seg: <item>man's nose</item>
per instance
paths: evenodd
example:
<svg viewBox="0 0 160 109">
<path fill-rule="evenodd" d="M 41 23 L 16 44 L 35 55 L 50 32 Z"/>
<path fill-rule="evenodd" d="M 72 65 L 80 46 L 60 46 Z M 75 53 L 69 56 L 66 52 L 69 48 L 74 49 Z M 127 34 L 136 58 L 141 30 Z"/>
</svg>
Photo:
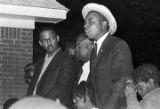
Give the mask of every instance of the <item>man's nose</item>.
<svg viewBox="0 0 160 109">
<path fill-rule="evenodd" d="M 85 30 L 88 26 L 88 24 L 86 22 L 84 25 Z"/>
<path fill-rule="evenodd" d="M 51 41 L 49 40 L 47 42 L 49 46 L 51 43 Z"/>
</svg>

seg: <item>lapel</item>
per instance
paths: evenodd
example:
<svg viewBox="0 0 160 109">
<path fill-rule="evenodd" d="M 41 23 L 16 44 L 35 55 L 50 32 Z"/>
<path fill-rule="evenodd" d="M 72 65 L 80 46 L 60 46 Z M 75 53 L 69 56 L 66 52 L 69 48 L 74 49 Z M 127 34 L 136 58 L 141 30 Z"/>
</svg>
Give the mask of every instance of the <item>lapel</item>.
<svg viewBox="0 0 160 109">
<path fill-rule="evenodd" d="M 55 73 L 55 70 L 59 62 L 62 62 L 59 60 L 63 59 L 61 58 L 63 54 L 63 51 L 61 50 L 59 51 L 58 51 L 51 61 L 48 66 L 44 72 L 44 73 L 40 79 L 38 85 L 37 86 L 37 91 L 38 91 L 38 90 L 40 87 L 40 86 L 42 83 L 44 79 L 47 75 L 47 74 L 51 72 L 51 73 Z M 43 66 L 42 65 L 42 67 L 43 67 Z M 40 70 L 40 72 L 41 72 L 41 71 Z M 39 77 L 39 76 L 38 75 L 38 77 Z M 37 93 L 38 93 L 38 92 L 37 92 Z"/>
<path fill-rule="evenodd" d="M 28 91 L 30 91 L 27 93 L 32 93 L 34 89 L 39 76 L 44 62 L 44 59 L 42 59 L 37 63 L 35 65 L 35 72 L 33 78 L 33 79 L 30 86 Z"/>
<path fill-rule="evenodd" d="M 80 70 L 78 73 L 77 78 L 75 83 L 76 83 L 77 86 L 79 81 L 79 80 L 83 72 L 83 69 L 81 67 Z"/>
<path fill-rule="evenodd" d="M 98 54 L 96 58 L 93 63 L 90 63 L 90 74 L 87 80 L 88 82 L 92 81 L 93 77 L 95 73 L 95 69 L 100 61 L 101 61 L 102 56 L 105 51 L 105 50 L 108 45 L 109 41 L 110 41 L 112 36 L 109 34 L 108 35 L 103 42 L 101 46 Z"/>
<path fill-rule="evenodd" d="M 97 56 L 93 65 L 93 70 L 92 70 L 93 72 L 100 61 L 102 57 L 102 55 L 104 52 L 108 44 L 111 39 L 112 36 L 109 34 L 108 35 L 103 42 L 101 46 Z"/>
</svg>

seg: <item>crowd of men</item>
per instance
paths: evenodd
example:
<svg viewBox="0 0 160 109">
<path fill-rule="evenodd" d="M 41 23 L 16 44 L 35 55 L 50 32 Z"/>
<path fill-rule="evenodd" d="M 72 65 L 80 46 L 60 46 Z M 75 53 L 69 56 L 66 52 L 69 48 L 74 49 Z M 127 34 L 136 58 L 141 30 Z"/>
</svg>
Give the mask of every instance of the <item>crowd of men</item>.
<svg viewBox="0 0 160 109">
<path fill-rule="evenodd" d="M 10 107 L 12 109 L 16 109 L 16 106 L 23 107 L 34 106 L 33 103 L 39 102 L 40 108 L 45 107 L 44 109 L 54 109 L 52 106 L 54 107 L 50 100 L 58 100 L 64 106 L 55 109 L 65 109 L 65 108 L 72 109 L 158 109 L 160 105 L 159 71 L 156 66 L 147 63 L 138 67 L 134 70 L 132 62 L 132 56 L 131 51 L 126 41 L 115 36 L 114 35 L 117 29 L 117 25 L 116 20 L 109 9 L 105 6 L 100 4 L 94 3 L 87 3 L 82 9 L 82 15 L 84 19 L 84 32 L 77 37 L 76 44 L 75 52 L 70 54 L 63 51 L 59 45 L 60 37 L 57 33 L 53 27 L 45 27 L 40 30 L 39 35 L 39 43 L 42 48 L 46 51 L 45 57 L 38 62 L 33 64 L 27 65 L 25 68 L 25 72 L 33 72 L 31 73 L 26 73 L 25 79 L 29 86 L 27 93 L 28 97 L 20 100 Z M 142 98 L 138 100 L 138 94 Z M 29 103 L 26 106 L 25 103 Z M 48 103 L 44 102 L 48 101 Z"/>
</svg>

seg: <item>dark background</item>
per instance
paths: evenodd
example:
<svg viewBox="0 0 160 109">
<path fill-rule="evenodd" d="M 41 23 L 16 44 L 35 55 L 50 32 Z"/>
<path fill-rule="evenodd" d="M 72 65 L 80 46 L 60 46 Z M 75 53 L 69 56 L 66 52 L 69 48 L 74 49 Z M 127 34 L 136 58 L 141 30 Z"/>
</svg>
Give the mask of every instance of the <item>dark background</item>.
<svg viewBox="0 0 160 109">
<path fill-rule="evenodd" d="M 133 58 L 133 63 L 135 67 L 143 63 L 151 63 L 157 65 L 159 68 L 160 62 L 160 54 L 159 50 L 160 46 L 160 30 L 159 32 L 160 26 L 160 0 L 56 0 L 65 6 L 70 10 L 67 15 L 67 19 L 57 24 L 52 24 L 36 23 L 36 28 L 34 32 L 34 52 L 33 58 L 35 63 L 36 62 L 44 55 L 44 51 L 42 50 L 38 44 L 38 35 L 37 35 L 39 28 L 49 25 L 54 26 L 56 29 L 61 38 L 61 45 L 64 46 L 65 42 L 74 42 L 78 34 L 82 33 L 83 31 L 83 27 L 84 23 L 83 19 L 81 15 L 81 10 L 84 5 L 89 2 L 94 2 L 102 4 L 108 7 L 112 12 L 116 19 L 118 24 L 118 28 L 116 34 L 115 32 L 115 36 L 119 37 L 125 40 L 129 45 L 131 49 Z"/>
</svg>

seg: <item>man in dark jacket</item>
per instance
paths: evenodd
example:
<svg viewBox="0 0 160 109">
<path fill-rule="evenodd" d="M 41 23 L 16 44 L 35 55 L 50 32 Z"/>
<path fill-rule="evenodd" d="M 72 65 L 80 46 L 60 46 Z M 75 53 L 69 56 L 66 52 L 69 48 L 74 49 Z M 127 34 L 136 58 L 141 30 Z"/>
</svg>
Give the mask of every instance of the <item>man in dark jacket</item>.
<svg viewBox="0 0 160 109">
<path fill-rule="evenodd" d="M 49 27 L 46 27 L 41 30 L 39 35 L 40 39 L 39 42 L 41 46 L 45 49 L 46 53 L 46 55 L 44 59 L 41 59 L 37 64 L 36 62 L 35 70 L 33 78 L 31 85 L 28 90 L 28 95 L 38 95 L 43 97 L 50 98 L 54 100 L 58 98 L 59 100 L 60 98 L 60 102 L 70 108 L 72 104 L 71 105 L 72 101 L 71 96 L 73 85 L 74 84 L 77 73 L 79 70 L 79 65 L 77 60 L 72 56 L 70 56 L 62 51 L 58 44 L 58 43 L 60 39 L 56 32 L 53 28 Z"/>
<path fill-rule="evenodd" d="M 123 78 L 130 76 L 133 70 L 131 55 L 131 52 L 129 48 L 127 43 L 123 40 L 112 35 L 116 32 L 117 26 L 116 20 L 110 11 L 106 6 L 94 3 L 88 3 L 83 7 L 82 11 L 82 15 L 85 21 L 85 25 L 84 26 L 86 35 L 92 40 L 94 40 L 95 45 L 95 49 L 92 50 L 90 64 L 90 73 L 87 81 L 92 84 L 93 87 L 95 92 L 96 104 L 99 109 L 118 109 L 122 103 L 122 93 L 119 93 L 120 87 L 116 88 L 118 81 L 119 81 Z"/>
</svg>

